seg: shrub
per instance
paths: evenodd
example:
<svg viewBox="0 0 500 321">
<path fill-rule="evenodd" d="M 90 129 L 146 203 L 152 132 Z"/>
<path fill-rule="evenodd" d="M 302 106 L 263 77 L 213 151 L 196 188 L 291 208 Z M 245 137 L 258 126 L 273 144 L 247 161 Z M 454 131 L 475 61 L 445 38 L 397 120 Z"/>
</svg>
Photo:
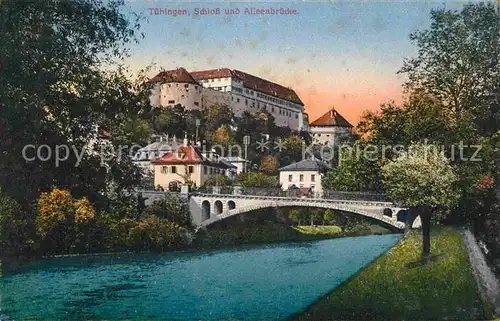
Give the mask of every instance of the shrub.
<svg viewBox="0 0 500 321">
<path fill-rule="evenodd" d="M 187 237 L 188 231 L 177 224 L 153 215 L 149 215 L 140 220 L 129 232 L 129 239 L 135 250 L 150 250 L 162 252 L 174 248 L 181 248 L 187 245 L 188 242 Z"/>
<path fill-rule="evenodd" d="M 192 228 L 191 218 L 188 204 L 186 200 L 179 197 L 175 195 L 169 195 L 165 198 L 154 202 L 150 206 L 146 207 L 143 212 L 144 216 L 155 215 L 159 217 L 175 223 L 183 227 L 190 229 Z"/>
</svg>

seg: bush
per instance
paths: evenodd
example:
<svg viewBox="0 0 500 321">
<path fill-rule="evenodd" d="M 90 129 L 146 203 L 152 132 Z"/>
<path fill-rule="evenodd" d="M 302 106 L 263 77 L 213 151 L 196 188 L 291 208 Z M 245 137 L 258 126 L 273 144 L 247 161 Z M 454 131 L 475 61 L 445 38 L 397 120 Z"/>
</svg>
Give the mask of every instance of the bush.
<svg viewBox="0 0 500 321">
<path fill-rule="evenodd" d="M 149 216 L 154 215 L 167 220 L 175 223 L 181 226 L 192 230 L 192 225 L 188 202 L 186 200 L 174 195 L 168 195 L 166 198 L 156 201 L 152 204 L 144 209 L 143 214 L 145 216 Z"/>
<path fill-rule="evenodd" d="M 154 215 L 149 215 L 140 220 L 129 232 L 129 241 L 135 250 L 149 250 L 161 252 L 173 249 L 185 247 L 188 243 L 188 231 L 174 222 L 171 222 Z"/>
<path fill-rule="evenodd" d="M 23 211 L 20 207 L 17 202 L 3 194 L 2 190 L 0 188 L 0 255 L 4 257 L 18 254 L 26 252 L 34 241 L 29 236 L 34 234 L 32 222 L 33 224 L 34 219 L 28 211 Z"/>
</svg>

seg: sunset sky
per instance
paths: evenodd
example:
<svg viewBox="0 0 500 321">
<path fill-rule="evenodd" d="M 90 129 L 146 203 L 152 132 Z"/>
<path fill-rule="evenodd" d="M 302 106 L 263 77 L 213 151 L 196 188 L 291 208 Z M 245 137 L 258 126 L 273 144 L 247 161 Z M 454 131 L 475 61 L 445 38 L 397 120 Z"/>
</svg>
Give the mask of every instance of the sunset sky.
<svg viewBox="0 0 500 321">
<path fill-rule="evenodd" d="M 190 2 L 137 0 L 126 3 L 129 11 L 146 16 L 141 28 L 146 37 L 138 44 L 131 47 L 132 57 L 126 62 L 136 70 L 154 62 L 155 68 L 152 76 L 162 68 L 169 69 L 183 67 L 190 71 L 224 67 L 240 70 L 292 88 L 299 94 L 312 121 L 334 106 L 343 115 L 355 125 L 364 110 L 376 110 L 382 102 L 402 100 L 401 84 L 405 78 L 395 73 L 401 68 L 404 58 L 414 56 L 417 49 L 409 42 L 409 34 L 415 30 L 428 28 L 430 24 L 429 11 L 434 8 L 459 9 L 465 2 L 452 1 L 402 2 L 388 1 L 384 2 L 360 1 L 316 3 L 292 2 L 213 2 L 200 3 Z M 291 8 L 299 10 L 297 15 L 246 15 L 242 12 L 249 7 L 260 8 Z M 187 9 L 191 14 L 187 16 L 151 15 L 149 8 Z M 221 15 L 194 16 L 194 8 L 220 8 Z M 224 8 L 239 8 L 240 14 L 235 16 L 225 15 Z"/>
</svg>

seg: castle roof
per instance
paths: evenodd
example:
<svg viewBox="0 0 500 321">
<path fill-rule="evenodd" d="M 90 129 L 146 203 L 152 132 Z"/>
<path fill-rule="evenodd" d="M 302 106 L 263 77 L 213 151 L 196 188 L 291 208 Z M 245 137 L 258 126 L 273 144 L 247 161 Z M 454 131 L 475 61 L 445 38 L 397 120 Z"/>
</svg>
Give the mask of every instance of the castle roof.
<svg viewBox="0 0 500 321">
<path fill-rule="evenodd" d="M 149 80 L 149 82 L 154 83 L 170 83 L 170 82 L 199 84 L 186 69 L 182 68 L 178 68 L 174 70 L 163 71 L 156 75 L 156 76 Z"/>
<path fill-rule="evenodd" d="M 327 112 L 317 119 L 311 123 L 310 122 L 310 126 L 327 127 L 347 127 L 352 128 L 353 126 L 341 115 L 334 109 L 336 108 L 333 108 Z"/>
<path fill-rule="evenodd" d="M 267 94 L 275 97 L 302 105 L 304 104 L 294 90 L 275 83 L 249 74 L 238 70 L 232 70 L 228 68 L 223 68 L 200 71 L 187 72 L 184 68 L 179 68 L 175 70 L 161 72 L 149 81 L 152 82 L 159 82 L 163 83 L 170 82 L 196 83 L 201 80 L 217 78 L 224 78 L 231 77 L 238 78 L 243 84 L 247 88 Z"/>
</svg>

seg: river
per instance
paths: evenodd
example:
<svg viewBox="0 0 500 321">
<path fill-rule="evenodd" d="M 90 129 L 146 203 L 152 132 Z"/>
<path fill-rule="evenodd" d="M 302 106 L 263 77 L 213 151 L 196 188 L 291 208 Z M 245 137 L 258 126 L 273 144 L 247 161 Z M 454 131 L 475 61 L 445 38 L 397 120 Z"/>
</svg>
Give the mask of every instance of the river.
<svg viewBox="0 0 500 321">
<path fill-rule="evenodd" d="M 13 272 L 6 272 L 2 275 L 0 297 L 0 314 L 15 320 L 217 320 L 282 320 L 313 303 L 316 299 L 330 291 L 399 241 L 401 234 L 341 238 L 303 243 L 291 243 L 199 252 L 181 252 L 156 255 L 86 256 L 46 259 L 25 265 Z"/>
</svg>

